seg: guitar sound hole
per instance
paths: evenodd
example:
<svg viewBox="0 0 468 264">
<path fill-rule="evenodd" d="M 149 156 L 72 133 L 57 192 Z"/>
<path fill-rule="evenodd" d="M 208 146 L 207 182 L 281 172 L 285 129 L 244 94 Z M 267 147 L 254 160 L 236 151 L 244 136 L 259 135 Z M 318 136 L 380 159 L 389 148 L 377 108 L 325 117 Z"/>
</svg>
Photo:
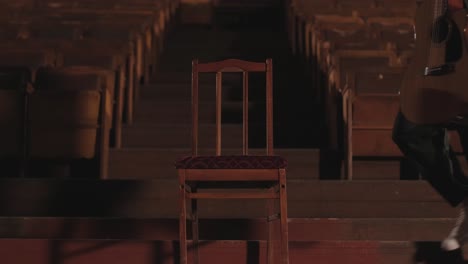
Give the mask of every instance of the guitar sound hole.
<svg viewBox="0 0 468 264">
<path fill-rule="evenodd" d="M 450 27 L 451 25 L 448 20 L 444 17 L 439 17 L 434 23 L 432 29 L 432 42 L 437 43 L 441 43 L 447 40 L 448 36 L 450 32 Z"/>
</svg>

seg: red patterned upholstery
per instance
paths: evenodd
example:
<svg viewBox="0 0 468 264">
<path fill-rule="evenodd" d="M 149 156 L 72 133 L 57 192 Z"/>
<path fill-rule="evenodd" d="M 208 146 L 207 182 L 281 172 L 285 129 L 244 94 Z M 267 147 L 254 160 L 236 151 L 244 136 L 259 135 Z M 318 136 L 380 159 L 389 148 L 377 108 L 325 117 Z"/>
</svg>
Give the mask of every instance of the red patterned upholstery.
<svg viewBox="0 0 468 264">
<path fill-rule="evenodd" d="M 272 169 L 287 168 L 287 161 L 285 158 L 278 156 L 200 156 L 192 157 L 188 156 L 177 161 L 175 165 L 177 169 Z"/>
</svg>

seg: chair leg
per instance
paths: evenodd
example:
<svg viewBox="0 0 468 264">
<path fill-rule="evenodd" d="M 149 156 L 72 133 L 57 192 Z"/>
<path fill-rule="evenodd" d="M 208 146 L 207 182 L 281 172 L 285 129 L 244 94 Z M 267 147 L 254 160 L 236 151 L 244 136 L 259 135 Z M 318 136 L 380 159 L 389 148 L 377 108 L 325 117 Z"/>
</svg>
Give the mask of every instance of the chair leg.
<svg viewBox="0 0 468 264">
<path fill-rule="evenodd" d="M 118 71 L 118 85 L 116 102 L 115 106 L 116 110 L 115 117 L 115 140 L 114 147 L 118 149 L 121 148 L 122 136 L 123 109 L 124 97 L 124 87 L 125 89 L 124 76 L 125 72 L 123 67 L 121 67 Z"/>
<path fill-rule="evenodd" d="M 99 179 L 108 179 L 109 161 L 109 144 L 110 144 L 109 140 L 110 122 L 109 117 L 106 110 L 107 100 L 109 100 L 106 90 L 102 94 L 103 98 L 101 104 L 101 119 L 100 138 L 100 143 L 99 150 L 100 148 L 99 157 Z"/>
<path fill-rule="evenodd" d="M 133 119 L 134 97 L 134 91 L 135 87 L 134 76 L 134 60 L 133 56 L 129 56 L 127 63 L 127 70 L 126 91 L 126 97 L 125 99 L 127 104 L 126 105 L 126 124 L 130 125 L 133 124 Z"/>
<path fill-rule="evenodd" d="M 198 225 L 199 221 L 198 216 L 198 203 L 197 199 L 191 199 L 191 210 L 192 230 L 192 241 L 193 241 L 192 245 L 194 254 L 193 253 L 194 259 L 194 264 L 198 264 L 199 262 L 199 232 Z M 192 189 L 192 192 L 196 192 L 196 188 Z"/>
<path fill-rule="evenodd" d="M 179 199 L 180 205 L 179 203 L 180 208 L 179 223 L 179 228 L 180 254 L 180 264 L 187 264 L 187 251 L 186 228 L 186 199 L 185 176 L 185 170 L 178 170 L 179 178 Z"/>
<path fill-rule="evenodd" d="M 287 201 L 286 178 L 286 173 L 285 169 L 279 169 L 280 185 L 280 224 L 281 232 L 280 236 L 281 256 L 281 264 L 289 264 L 289 257 L 288 238 L 287 205 Z"/>
<path fill-rule="evenodd" d="M 267 223 L 268 227 L 267 244 L 267 263 L 269 264 L 273 264 L 275 259 L 274 244 L 274 238 L 275 228 L 273 216 L 274 212 L 274 206 L 275 200 L 271 199 L 267 199 L 269 200 L 266 200 L 267 206 Z M 270 191 L 275 192 L 274 188 L 271 188 Z"/>
</svg>

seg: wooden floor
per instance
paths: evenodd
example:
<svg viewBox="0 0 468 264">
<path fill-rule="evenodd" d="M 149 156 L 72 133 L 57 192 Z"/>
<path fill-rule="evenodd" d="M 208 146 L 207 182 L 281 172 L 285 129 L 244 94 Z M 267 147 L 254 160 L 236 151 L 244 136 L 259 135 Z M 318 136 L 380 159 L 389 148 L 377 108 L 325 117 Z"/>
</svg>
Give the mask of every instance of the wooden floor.
<svg viewBox="0 0 468 264">
<path fill-rule="evenodd" d="M 287 46 L 286 33 L 276 29 L 215 28 L 178 25 L 170 34 L 156 74 L 149 84 L 142 88 L 135 113 L 135 123 L 123 129 L 123 148 L 110 150 L 110 180 L 79 179 L 0 179 L 0 255 L 2 264 L 103 264 L 178 264 L 178 233 L 177 183 L 174 160 L 189 153 L 190 83 L 191 59 L 197 57 L 202 61 L 215 60 L 230 57 L 258 60 L 273 56 L 275 77 L 275 143 L 278 153 L 289 160 L 288 181 L 290 248 L 290 263 L 338 264 L 347 263 L 373 264 L 412 263 L 415 254 L 425 258 L 436 258 L 439 241 L 446 236 L 454 223 L 457 211 L 442 200 L 425 181 L 401 181 L 399 161 L 356 161 L 354 181 L 326 180 L 339 178 L 339 175 L 327 175 L 331 171 L 339 171 L 336 164 L 324 163 L 320 150 L 323 125 L 318 106 L 313 104 L 307 73 L 300 60 L 291 55 Z M 263 203 L 247 201 L 230 201 L 226 202 L 204 202 L 200 204 L 202 249 L 201 254 L 202 263 L 265 263 L 265 232 Z M 239 109 L 235 78 L 226 84 L 225 97 L 228 106 L 223 110 L 230 121 L 228 135 L 237 136 Z M 210 111 L 214 93 L 202 92 L 206 102 L 201 109 L 204 133 L 203 142 L 210 140 L 214 109 Z M 236 149 L 236 142 L 227 137 L 228 154 Z M 215 84 L 208 78 L 204 81 L 208 90 Z M 252 133 L 256 143 L 262 139 L 261 133 Z M 213 146 L 206 142 L 205 152 Z M 254 101 L 254 107 L 262 104 Z"/>
<path fill-rule="evenodd" d="M 16 201 L 1 204 L 0 233 L 0 250 L 6 263 L 177 263 L 178 235 L 177 183 L 173 179 L 141 180 L 36 180 L 2 180 L 2 201 Z M 433 258 L 439 246 L 436 242 L 445 237 L 454 223 L 457 210 L 450 207 L 424 181 L 354 181 L 288 180 L 290 221 L 289 222 L 291 263 L 341 263 L 411 263 L 412 256 L 417 252 L 428 258 Z M 262 204 L 242 201 L 234 202 L 222 203 L 206 202 L 200 204 L 200 236 L 203 241 L 201 257 L 204 263 L 218 263 L 222 258 L 227 263 L 265 263 L 265 246 L 266 230 Z"/>
<path fill-rule="evenodd" d="M 163 264 L 178 263 L 172 259 L 177 252 L 177 244 L 172 241 L 143 242 L 139 241 L 72 241 L 20 240 L 12 240 L 8 241 L 0 241 L 0 251 L 3 263 L 36 263 L 40 264 L 59 263 L 106 263 L 125 264 L 129 263 L 144 264 L 156 263 Z M 303 263 L 334 264 L 349 263 L 370 264 L 415 263 L 411 256 L 417 252 L 430 252 L 431 257 L 435 259 L 437 245 L 432 244 L 401 242 L 345 242 L 340 241 L 336 242 L 290 242 L 290 263 Z M 232 241 L 222 241 L 214 242 L 210 241 L 202 244 L 200 251 L 200 262 L 212 264 L 217 263 L 235 264 L 240 263 L 265 263 L 265 244 L 256 242 Z M 191 261 L 191 253 L 188 260 Z"/>
</svg>

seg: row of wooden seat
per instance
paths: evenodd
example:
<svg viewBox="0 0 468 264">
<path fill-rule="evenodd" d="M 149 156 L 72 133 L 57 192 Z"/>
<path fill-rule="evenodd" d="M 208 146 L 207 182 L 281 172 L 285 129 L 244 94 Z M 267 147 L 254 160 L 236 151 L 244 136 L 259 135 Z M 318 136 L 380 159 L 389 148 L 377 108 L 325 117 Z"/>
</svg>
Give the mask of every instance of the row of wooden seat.
<svg viewBox="0 0 468 264">
<path fill-rule="evenodd" d="M 398 110 L 399 103 L 398 93 L 401 80 L 412 55 L 414 45 L 413 16 L 416 6 L 415 1 L 395 1 L 361 0 L 353 1 L 291 0 L 288 6 L 288 18 L 291 46 L 295 54 L 304 58 L 315 87 L 311 87 L 318 101 L 323 107 L 329 138 L 328 147 L 343 153 L 343 176 L 347 179 L 353 179 L 353 158 L 358 156 L 371 157 L 400 157 L 401 153 L 392 141 L 391 134 L 394 119 Z"/>
<path fill-rule="evenodd" d="M 107 170 L 106 165 L 109 146 L 109 132 L 112 115 L 111 101 L 112 93 L 110 80 L 100 73 L 88 68 L 57 68 L 45 66 L 37 69 L 34 83 L 32 82 L 33 74 L 28 67 L 13 67 L 1 67 L 0 72 L 1 87 L 0 92 L 0 99 L 4 108 L 1 115 L 2 131 L 5 136 L 1 137 L 3 147 L 0 153 L 0 157 L 21 159 L 23 167 L 20 172 L 24 174 L 29 159 L 47 159 L 64 161 L 75 159 L 95 159 L 100 163 L 99 174 L 104 176 Z"/>
<path fill-rule="evenodd" d="M 0 40 L 0 67 L 7 69 L 14 67 L 28 71 L 29 92 L 24 89 L 10 89 L 8 84 L 1 83 L 0 100 L 19 111 L 5 111 L 4 122 L 13 119 L 23 121 L 9 131 L 15 131 L 21 140 L 15 140 L 5 131 L 3 139 L 11 143 L 12 147 L 1 153 L 2 157 L 21 156 L 24 164 L 28 159 L 45 158 L 66 160 L 75 159 L 95 159 L 99 164 L 99 176 L 104 179 L 107 175 L 107 163 L 109 147 L 120 147 L 122 123 L 132 124 L 134 104 L 137 100 L 139 87 L 148 80 L 156 66 L 158 56 L 162 50 L 165 36 L 178 4 L 178 0 L 104 1 L 78 1 L 23 1 L 24 5 L 11 7 L 0 12 L 5 14 L 0 20 Z M 6 71 L 4 76 L 10 76 L 11 72 Z M 8 4 L 0 1 L 0 6 Z"/>
<path fill-rule="evenodd" d="M 78 13 L 69 11 L 71 13 L 60 13 L 59 21 L 46 21 L 42 16 L 39 20 L 8 22 L 8 26 L 14 29 L 12 33 L 4 35 L 2 46 L 10 46 L 34 49 L 39 46 L 60 52 L 72 49 L 74 53 L 89 54 L 85 57 L 99 56 L 103 53 L 108 53 L 112 50 L 115 55 L 125 57 L 126 67 L 132 67 L 126 71 L 132 74 L 133 83 L 128 84 L 126 117 L 128 122 L 132 123 L 132 112 L 134 100 L 133 95 L 138 93 L 138 87 L 139 81 L 149 76 L 152 62 L 156 60 L 156 55 L 161 49 L 163 37 L 158 34 L 162 29 L 155 30 L 154 21 L 148 22 L 153 18 L 149 17 L 146 21 L 142 19 L 141 14 L 136 13 L 129 16 L 124 12 L 115 12 L 115 16 L 120 18 L 125 22 L 109 18 L 101 18 L 101 13 L 106 16 L 101 10 L 97 14 L 93 10 L 92 15 L 98 18 L 99 22 L 89 22 L 89 18 L 84 11 Z M 76 18 L 68 21 L 67 14 L 72 13 L 77 17 L 82 16 L 80 21 Z M 49 33 L 54 27 L 53 34 Z"/>
</svg>

